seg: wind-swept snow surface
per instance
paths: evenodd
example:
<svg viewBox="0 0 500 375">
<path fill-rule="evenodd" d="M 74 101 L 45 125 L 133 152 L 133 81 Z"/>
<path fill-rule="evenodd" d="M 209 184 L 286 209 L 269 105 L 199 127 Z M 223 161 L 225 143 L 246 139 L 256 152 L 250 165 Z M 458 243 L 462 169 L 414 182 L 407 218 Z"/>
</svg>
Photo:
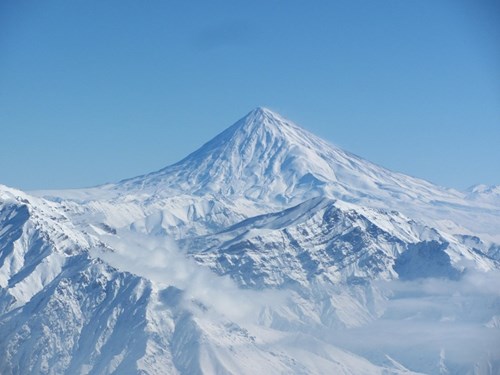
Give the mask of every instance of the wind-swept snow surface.
<svg viewBox="0 0 500 375">
<path fill-rule="evenodd" d="M 412 374 L 498 374 L 500 370 L 500 293 L 500 205 L 497 187 L 476 186 L 464 192 L 438 187 L 425 181 L 388 170 L 335 147 L 266 108 L 257 108 L 180 162 L 153 173 L 90 189 L 26 193 L 5 187 L 0 187 L 0 353 L 1 374 L 47 373 L 242 374 Z"/>
</svg>

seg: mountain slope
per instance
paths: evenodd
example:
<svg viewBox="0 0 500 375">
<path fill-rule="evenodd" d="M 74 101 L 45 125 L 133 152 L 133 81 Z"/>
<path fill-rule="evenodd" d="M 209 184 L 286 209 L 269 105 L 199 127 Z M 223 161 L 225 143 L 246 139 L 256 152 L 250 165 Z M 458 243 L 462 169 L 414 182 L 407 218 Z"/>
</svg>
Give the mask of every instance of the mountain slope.
<svg viewBox="0 0 500 375">
<path fill-rule="evenodd" d="M 253 336 L 245 329 L 221 316 L 206 312 L 211 306 L 204 306 L 184 295 L 183 290 L 119 270 L 90 255 L 96 251 L 108 253 L 116 251 L 94 237 L 76 230 L 54 203 L 41 200 L 12 189 L 2 188 L 0 198 L 0 273 L 2 282 L 0 293 L 0 351 L 4 354 L 0 360 L 0 373 L 5 374 L 36 373 L 48 374 L 103 373 L 191 374 L 224 373 L 252 374 L 256 371 L 271 373 L 305 373 L 317 374 L 333 371 L 340 374 L 410 374 L 411 372 L 391 366 L 377 366 L 360 357 L 321 341 L 315 341 L 316 348 L 305 348 L 294 339 L 295 334 L 259 328 Z M 278 356 L 269 350 L 269 346 L 279 352 Z M 302 339 L 316 340 L 305 335 Z"/>
<path fill-rule="evenodd" d="M 116 186 L 126 190 L 156 188 L 188 191 L 192 194 L 221 194 L 225 196 L 240 195 L 254 200 L 279 201 L 287 202 L 306 198 L 311 195 L 330 190 L 324 185 L 335 184 L 335 194 L 353 197 L 364 194 L 371 189 L 406 190 L 407 194 L 426 196 L 430 194 L 447 197 L 461 194 L 436 187 L 427 182 L 392 172 L 344 151 L 326 142 L 273 112 L 267 109 L 258 107 L 236 123 L 181 161 L 160 171 L 121 182 Z"/>
<path fill-rule="evenodd" d="M 385 279 L 410 279 L 414 276 L 456 278 L 463 267 L 460 263 L 477 262 L 477 267 L 487 270 L 495 269 L 498 265 L 486 256 L 463 245 L 460 240 L 417 222 L 397 213 L 363 208 L 354 205 L 322 198 L 314 198 L 297 206 L 284 211 L 248 219 L 220 233 L 179 242 L 183 247 L 201 263 L 207 263 L 218 273 L 231 275 L 245 287 L 282 287 L 289 283 L 309 287 L 313 279 L 326 280 L 333 284 L 355 284 L 364 280 Z M 258 281 L 257 285 L 247 284 Z M 427 258 L 426 253 L 432 254 Z"/>
</svg>

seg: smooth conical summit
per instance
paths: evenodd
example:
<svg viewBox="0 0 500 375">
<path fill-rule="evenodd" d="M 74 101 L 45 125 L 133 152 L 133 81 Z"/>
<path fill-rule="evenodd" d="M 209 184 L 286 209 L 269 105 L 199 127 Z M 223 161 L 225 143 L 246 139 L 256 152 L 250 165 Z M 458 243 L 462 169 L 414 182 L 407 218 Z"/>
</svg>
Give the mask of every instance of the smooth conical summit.
<svg viewBox="0 0 500 375">
<path fill-rule="evenodd" d="M 264 107 L 257 107 L 235 123 L 230 129 L 243 131 L 248 133 L 263 128 L 273 131 L 274 136 L 280 136 L 280 129 L 287 128 L 301 128 L 291 121 L 285 118 L 278 113 Z M 281 136 L 286 136 L 286 134 L 282 134 Z"/>
<path fill-rule="evenodd" d="M 221 133 L 179 162 L 158 171 L 121 182 L 119 188 L 148 191 L 167 196 L 174 196 L 178 194 L 210 195 L 225 200 L 237 200 L 244 199 L 278 205 L 299 203 L 309 198 L 321 196 L 351 201 L 367 200 L 371 202 L 392 200 L 396 197 L 404 202 L 413 199 L 435 199 L 440 196 L 447 200 L 448 193 L 428 182 L 390 171 L 343 150 L 309 132 L 275 112 L 263 107 L 257 107 Z"/>
</svg>

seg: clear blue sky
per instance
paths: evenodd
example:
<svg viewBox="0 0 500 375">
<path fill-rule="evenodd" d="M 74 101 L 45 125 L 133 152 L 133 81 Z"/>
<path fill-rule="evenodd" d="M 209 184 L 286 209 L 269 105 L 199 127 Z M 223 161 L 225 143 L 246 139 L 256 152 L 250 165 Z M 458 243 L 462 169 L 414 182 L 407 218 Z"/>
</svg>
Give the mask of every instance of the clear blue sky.
<svg viewBox="0 0 500 375">
<path fill-rule="evenodd" d="M 500 184 L 500 2 L 483 0 L 249 1 L 86 0 L 36 1 L 2 0 L 0 4 L 0 183 L 24 189 L 83 187 L 117 180 L 156 170 L 180 159 L 258 105 L 269 107 L 331 142 L 383 166 L 450 187 L 463 188 L 476 183 Z"/>
</svg>

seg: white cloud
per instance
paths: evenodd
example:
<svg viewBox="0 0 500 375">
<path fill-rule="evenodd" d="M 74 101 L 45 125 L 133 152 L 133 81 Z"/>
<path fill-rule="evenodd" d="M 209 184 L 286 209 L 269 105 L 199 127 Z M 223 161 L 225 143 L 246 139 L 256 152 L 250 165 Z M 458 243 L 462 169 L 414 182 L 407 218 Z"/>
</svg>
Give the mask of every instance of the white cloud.
<svg viewBox="0 0 500 375">
<path fill-rule="evenodd" d="M 114 252 L 100 252 L 96 255 L 118 269 L 139 275 L 165 286 L 173 286 L 184 291 L 184 300 L 186 307 L 190 308 L 192 300 L 200 302 L 217 313 L 239 323 L 256 322 L 260 311 L 266 306 L 277 306 L 285 303 L 287 293 L 276 291 L 264 291 L 244 290 L 240 288 L 227 276 L 220 277 L 207 268 L 199 265 L 193 260 L 186 257 L 178 248 L 175 242 L 164 237 L 153 237 L 129 231 L 120 231 L 117 236 L 105 235 L 100 238 L 113 248 Z M 194 313 L 199 310 L 192 309 Z"/>
<path fill-rule="evenodd" d="M 378 287 L 390 296 L 384 314 L 378 319 L 362 327 L 332 333 L 333 343 L 363 355 L 376 362 L 381 362 L 386 354 L 413 370 L 438 374 L 444 364 L 450 373 L 460 373 L 466 368 L 472 369 L 474 365 L 492 366 L 493 372 L 500 370 L 500 329 L 487 325 L 494 316 L 500 316 L 500 272 L 496 271 L 483 272 L 470 269 L 459 280 L 439 279 L 423 279 L 411 281 L 394 281 L 378 283 Z"/>
</svg>

